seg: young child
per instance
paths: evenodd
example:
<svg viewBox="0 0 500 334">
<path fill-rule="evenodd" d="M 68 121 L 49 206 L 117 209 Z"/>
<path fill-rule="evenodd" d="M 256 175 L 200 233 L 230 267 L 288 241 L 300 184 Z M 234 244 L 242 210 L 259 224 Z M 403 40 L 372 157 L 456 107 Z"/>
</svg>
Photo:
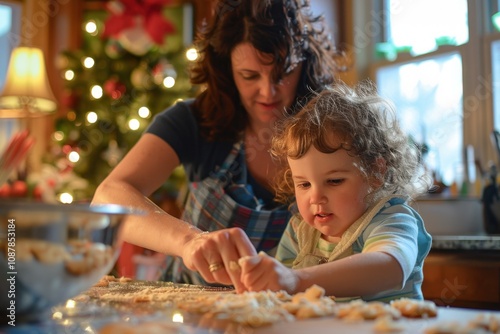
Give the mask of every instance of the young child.
<svg viewBox="0 0 500 334">
<path fill-rule="evenodd" d="M 411 144 L 397 123 L 392 105 L 377 95 L 375 85 L 365 81 L 353 89 L 341 82 L 321 92 L 296 115 L 283 120 L 273 141 L 272 152 L 275 157 L 287 160 L 281 179 L 276 184 L 281 200 L 295 196 L 298 213 L 291 219 L 278 247 L 276 258 L 261 254 L 240 259 L 241 279 L 247 290 L 285 290 L 291 293 L 301 292 L 314 284 L 322 286 L 328 295 L 386 301 L 403 297 L 423 299 L 421 288 L 423 277 L 422 266 L 431 246 L 431 236 L 426 232 L 421 216 L 407 204 L 412 197 L 428 189 L 430 179 L 420 164 L 419 151 Z"/>
</svg>

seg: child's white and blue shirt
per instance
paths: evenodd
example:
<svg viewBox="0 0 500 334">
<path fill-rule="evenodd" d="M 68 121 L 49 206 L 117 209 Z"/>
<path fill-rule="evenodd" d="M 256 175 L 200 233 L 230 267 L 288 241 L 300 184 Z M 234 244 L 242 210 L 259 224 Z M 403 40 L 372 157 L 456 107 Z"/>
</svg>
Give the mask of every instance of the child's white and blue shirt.
<svg viewBox="0 0 500 334">
<path fill-rule="evenodd" d="M 336 260 L 358 253 L 383 252 L 393 256 L 401 266 L 403 274 L 403 280 L 399 288 L 368 296 L 352 296 L 368 301 L 374 300 L 383 301 L 388 301 L 401 298 L 423 299 L 421 288 L 423 280 L 423 263 L 431 247 L 432 239 L 425 229 L 424 224 L 419 214 L 407 204 L 405 197 L 391 196 L 380 200 L 369 208 L 343 235 L 339 243 L 331 243 L 321 238 L 321 233 L 296 215 L 291 219 L 282 237 L 277 250 L 276 258 L 287 266 L 298 269 Z"/>
</svg>

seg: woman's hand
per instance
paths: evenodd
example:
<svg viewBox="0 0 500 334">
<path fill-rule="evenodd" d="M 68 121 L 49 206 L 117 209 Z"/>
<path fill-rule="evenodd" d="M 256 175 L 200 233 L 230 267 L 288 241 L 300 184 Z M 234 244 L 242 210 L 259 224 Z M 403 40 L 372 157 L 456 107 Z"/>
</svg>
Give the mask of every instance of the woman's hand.
<svg viewBox="0 0 500 334">
<path fill-rule="evenodd" d="M 263 252 L 261 252 L 257 255 L 244 257 L 239 260 L 239 264 L 241 268 L 241 282 L 244 286 L 246 290 L 253 291 L 269 290 L 274 291 L 284 290 L 292 294 L 296 292 L 299 281 L 299 277 L 295 271 L 287 267 L 274 258 L 269 256 Z"/>
<path fill-rule="evenodd" d="M 184 246 L 182 258 L 186 266 L 191 270 L 198 271 L 206 281 L 211 283 L 216 282 L 229 285 L 233 284 L 237 292 L 240 293 L 246 290 L 240 279 L 240 269 L 238 265 L 238 260 L 243 257 L 250 256 L 256 256 L 256 250 L 243 230 L 239 228 L 229 228 L 211 232 L 202 232 L 195 237 L 189 240 Z"/>
</svg>

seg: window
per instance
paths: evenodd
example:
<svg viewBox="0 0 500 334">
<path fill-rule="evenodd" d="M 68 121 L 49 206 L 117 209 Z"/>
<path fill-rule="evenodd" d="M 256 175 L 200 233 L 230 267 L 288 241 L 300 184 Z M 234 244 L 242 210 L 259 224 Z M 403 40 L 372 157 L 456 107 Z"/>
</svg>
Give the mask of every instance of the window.
<svg viewBox="0 0 500 334">
<path fill-rule="evenodd" d="M 9 59 L 10 52 L 11 50 L 8 41 L 8 35 L 11 29 L 12 20 L 12 11 L 11 7 L 0 4 L 0 46 L 1 44 L 0 50 L 1 54 L 0 59 L 0 72 L 1 86 L 3 87 L 5 77 Z"/>
<path fill-rule="evenodd" d="M 358 63 L 357 70 L 363 72 L 363 65 L 369 77 L 377 83 L 380 94 L 393 101 L 403 127 L 409 136 L 419 144 L 425 144 L 428 148 L 425 158 L 426 166 L 435 173 L 436 178 L 448 185 L 456 182 L 460 185 L 464 181 L 474 182 L 476 178 L 482 179 L 474 160 L 479 161 L 484 173 L 491 161 L 498 166 L 500 157 L 493 147 L 490 134 L 494 128 L 500 130 L 500 33 L 495 26 L 495 17 L 499 20 L 500 0 L 475 1 L 471 0 L 379 0 L 371 2 L 361 14 L 356 8 L 354 38 Z M 371 56 L 362 55 L 369 48 L 374 48 Z M 355 1 L 353 6 L 360 8 L 361 4 Z M 366 41 L 370 40 L 360 47 L 358 41 Z"/>
<path fill-rule="evenodd" d="M 461 160 L 461 156 L 463 137 L 462 118 L 463 120 L 462 105 L 463 92 L 462 81 L 462 59 L 456 52 L 428 59 L 390 66 L 383 67 L 378 70 L 376 80 L 380 94 L 391 99 L 396 106 L 401 125 L 408 135 L 417 143 L 428 147 L 428 151 L 425 155 L 427 168 L 435 172 L 436 178 L 441 179 L 449 183 L 462 178 L 463 172 Z"/>
<path fill-rule="evenodd" d="M 18 46 L 19 40 L 12 36 L 20 36 L 20 19 L 21 9 L 19 5 L 0 1 L 0 92 L 3 87 L 11 52 L 14 47 Z"/>
<path fill-rule="evenodd" d="M 18 4 L 0 1 L 0 94 L 3 89 L 4 83 L 12 49 L 18 46 L 19 41 L 18 38 L 14 38 L 14 36 L 20 36 L 21 6 Z M 18 122 L 13 119 L 4 119 L 0 117 L 0 152 L 2 152 L 12 134 L 18 130 Z"/>
<path fill-rule="evenodd" d="M 497 60 L 492 62 L 492 77 L 493 87 L 492 91 L 494 96 L 493 100 L 494 104 L 493 106 L 494 118 L 494 128 L 500 131 L 500 41 L 494 41 L 491 45 L 491 60 Z"/>
<path fill-rule="evenodd" d="M 411 138 L 421 145 L 426 145 L 429 150 L 425 156 L 427 167 L 435 172 L 435 177 L 449 184 L 454 181 L 462 182 L 464 171 L 461 156 L 463 145 L 463 129 L 462 125 L 463 113 L 462 58 L 459 52 L 453 51 L 449 53 L 389 66 L 384 66 L 377 71 L 375 79 L 379 86 L 380 93 L 390 98 L 396 105 L 403 127 Z M 406 1 L 389 0 L 385 2 L 388 16 L 385 32 L 387 41 L 381 45 L 389 44 L 388 50 L 393 49 L 392 58 L 399 53 L 408 53 L 411 57 L 433 52 L 445 45 L 459 46 L 469 41 L 467 0 L 443 0 L 436 2 L 432 0 Z M 421 23 L 424 17 L 425 24 Z"/>
<path fill-rule="evenodd" d="M 400 48 L 408 48 L 411 53 L 416 54 L 429 52 L 434 50 L 441 45 L 461 45 L 468 42 L 469 38 L 467 15 L 468 11 L 467 6 L 467 0 L 424 0 L 414 1 L 388 0 L 386 3 L 386 10 L 389 15 L 385 29 L 388 42 Z"/>
</svg>

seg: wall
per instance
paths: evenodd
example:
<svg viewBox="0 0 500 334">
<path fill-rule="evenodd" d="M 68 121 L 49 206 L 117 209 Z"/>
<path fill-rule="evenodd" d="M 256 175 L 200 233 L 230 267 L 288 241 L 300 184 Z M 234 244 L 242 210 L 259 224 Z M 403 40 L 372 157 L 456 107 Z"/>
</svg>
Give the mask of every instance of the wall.
<svg viewBox="0 0 500 334">
<path fill-rule="evenodd" d="M 54 94 L 59 102 L 63 98 L 64 84 L 57 65 L 59 53 L 64 50 L 78 49 L 81 44 L 81 27 L 84 10 L 89 9 L 102 8 L 107 1 L 99 0 L 13 0 L 11 1 L 23 4 L 21 35 L 22 45 L 38 47 L 44 52 L 49 80 Z M 342 47 L 349 34 L 349 29 L 345 29 L 345 25 L 350 23 L 344 20 L 346 9 L 339 0 L 312 0 L 313 13 L 324 15 L 338 45 Z M 65 115 L 67 111 L 60 102 L 56 114 L 36 120 L 36 126 L 32 126 L 32 133 L 37 139 L 37 144 L 33 150 L 30 158 L 33 169 L 38 170 L 41 161 L 41 157 L 48 148 L 49 140 L 54 128 L 54 119 Z M 195 30 L 200 26 L 203 20 L 209 17 L 213 11 L 214 0 L 172 0 L 173 3 L 193 3 L 194 13 Z M 351 72 L 342 74 L 345 81 L 351 82 L 356 79 Z"/>
</svg>

